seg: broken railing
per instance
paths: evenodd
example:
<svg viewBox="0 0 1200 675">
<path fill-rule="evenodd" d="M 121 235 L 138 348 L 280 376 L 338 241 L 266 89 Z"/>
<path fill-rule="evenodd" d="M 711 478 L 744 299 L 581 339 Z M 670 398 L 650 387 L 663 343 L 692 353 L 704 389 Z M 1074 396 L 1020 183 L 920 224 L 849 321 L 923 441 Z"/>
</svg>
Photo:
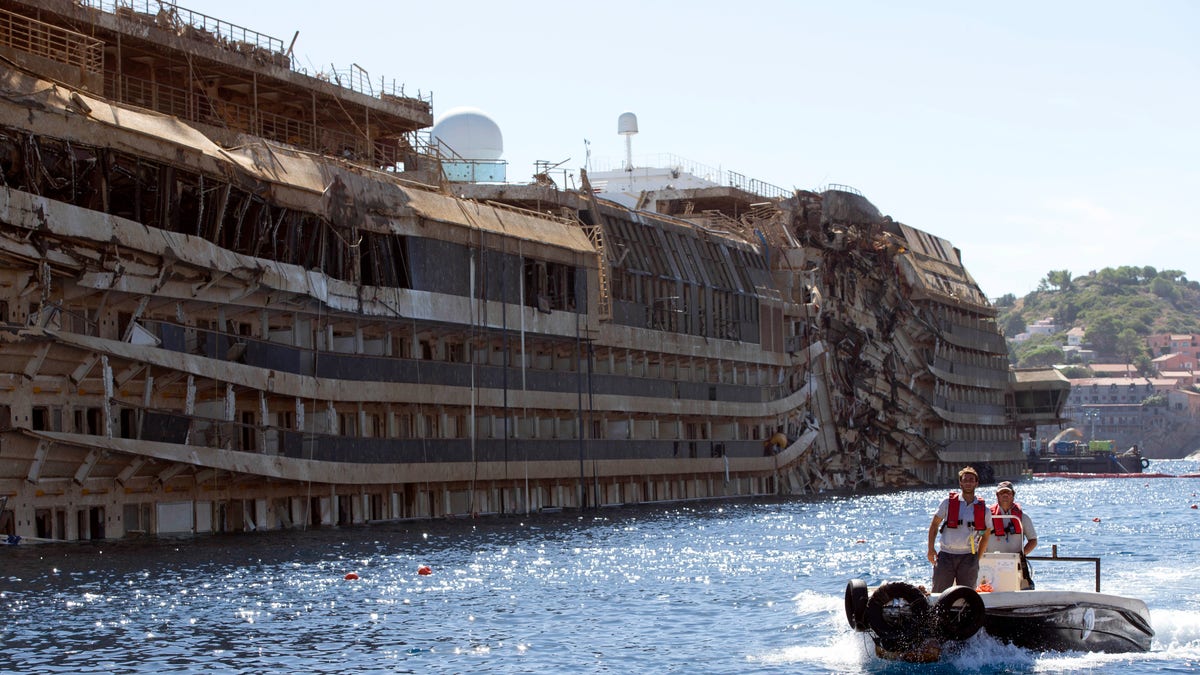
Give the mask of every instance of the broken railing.
<svg viewBox="0 0 1200 675">
<path fill-rule="evenodd" d="M 283 54 L 284 48 L 282 40 L 161 0 L 81 0 L 80 5 L 115 14 L 121 17 L 181 34 L 188 28 L 199 30 L 207 33 L 230 46 L 247 45 L 269 52 Z"/>
</svg>

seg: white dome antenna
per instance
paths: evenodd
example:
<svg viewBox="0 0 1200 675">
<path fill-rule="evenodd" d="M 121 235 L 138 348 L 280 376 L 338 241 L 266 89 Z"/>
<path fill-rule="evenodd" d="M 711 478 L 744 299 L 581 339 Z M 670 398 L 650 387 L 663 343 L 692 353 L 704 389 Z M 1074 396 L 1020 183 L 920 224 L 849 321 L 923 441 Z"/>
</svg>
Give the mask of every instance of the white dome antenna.
<svg viewBox="0 0 1200 675">
<path fill-rule="evenodd" d="M 447 146 L 460 157 L 470 160 L 497 161 L 503 156 L 503 138 L 499 126 L 484 112 L 477 108 L 463 106 L 450 109 L 434 127 L 431 133 L 432 138 Z"/>
<path fill-rule="evenodd" d="M 626 162 L 625 171 L 632 171 L 633 167 L 632 162 L 631 139 L 633 135 L 638 133 L 638 128 L 636 115 L 631 112 L 625 112 L 620 115 L 618 121 L 618 134 L 625 136 L 626 152 Z"/>
<path fill-rule="evenodd" d="M 480 109 L 471 107 L 457 107 L 449 110 L 434 126 L 431 132 L 431 138 L 441 158 L 441 169 L 447 179 L 454 182 L 485 183 L 503 183 L 506 179 L 506 162 L 501 159 L 503 154 L 503 138 L 500 128 L 493 119 Z"/>
</svg>

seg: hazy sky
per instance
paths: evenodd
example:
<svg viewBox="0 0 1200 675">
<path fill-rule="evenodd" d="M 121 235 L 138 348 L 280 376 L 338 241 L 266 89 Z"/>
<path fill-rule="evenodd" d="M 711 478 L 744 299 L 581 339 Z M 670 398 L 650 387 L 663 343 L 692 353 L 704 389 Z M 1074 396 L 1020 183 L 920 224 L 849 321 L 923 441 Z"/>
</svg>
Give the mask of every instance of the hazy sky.
<svg viewBox="0 0 1200 675">
<path fill-rule="evenodd" d="M 815 189 L 830 182 L 856 186 L 886 215 L 951 240 L 986 295 L 1026 294 L 1051 270 L 1066 269 L 1077 275 L 1110 266 L 1133 265 L 1180 270 L 1200 280 L 1200 218 L 1191 200 L 1200 197 L 1200 1 L 1107 2 L 841 2 L 671 1 L 541 2 L 454 0 L 435 2 L 321 2 L 290 0 L 193 0 L 183 6 L 290 42 L 298 30 L 294 53 L 310 72 L 359 66 L 373 79 L 401 82 L 409 93 L 432 94 L 435 117 L 455 106 L 477 106 L 502 127 L 509 181 L 528 181 L 535 160 L 561 161 L 574 172 L 584 164 L 588 139 L 593 161 L 623 159 L 625 141 L 616 133 L 620 113 L 636 112 L 641 132 L 633 138 L 633 156 L 672 154 L 787 188 Z"/>
</svg>

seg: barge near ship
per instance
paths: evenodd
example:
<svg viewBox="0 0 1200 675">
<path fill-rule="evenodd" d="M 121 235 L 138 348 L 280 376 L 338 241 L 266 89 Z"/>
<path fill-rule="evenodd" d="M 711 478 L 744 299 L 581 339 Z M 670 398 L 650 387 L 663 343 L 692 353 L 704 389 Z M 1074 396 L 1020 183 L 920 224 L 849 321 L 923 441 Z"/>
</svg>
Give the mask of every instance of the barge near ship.
<svg viewBox="0 0 1200 675">
<path fill-rule="evenodd" d="M 1150 465 L 1150 460 L 1144 457 L 1136 445 L 1120 453 L 1116 451 L 1112 440 L 1094 440 L 1089 442 L 1054 440 L 1038 451 L 1031 451 L 1028 460 L 1028 469 L 1031 474 L 1045 476 L 1049 475 L 1128 476 L 1142 474 Z"/>
<path fill-rule="evenodd" d="M 370 92 L 353 77 L 314 76 L 295 70 L 282 41 L 170 3 L 51 0 L 0 0 L 0 496 L 0 532 L 32 539 L 70 540 L 343 525 L 379 521 L 945 483 L 967 461 L 1012 478 L 1025 466 L 1019 436 L 1059 420 L 1069 384 L 1053 370 L 1012 372 L 994 312 L 949 242 L 884 216 L 854 189 L 784 190 L 741 178 L 641 189 L 632 203 L 616 181 L 580 172 L 580 189 L 557 185 L 542 173 L 528 184 L 447 183 L 449 150 L 431 142 L 432 102 L 395 88 Z"/>
</svg>

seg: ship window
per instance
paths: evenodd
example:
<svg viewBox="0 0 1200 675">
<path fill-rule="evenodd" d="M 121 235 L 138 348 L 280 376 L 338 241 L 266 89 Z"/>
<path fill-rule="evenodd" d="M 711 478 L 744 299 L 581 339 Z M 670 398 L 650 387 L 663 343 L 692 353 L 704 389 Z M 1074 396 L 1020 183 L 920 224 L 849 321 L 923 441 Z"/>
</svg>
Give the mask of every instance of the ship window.
<svg viewBox="0 0 1200 675">
<path fill-rule="evenodd" d="M 402 439 L 412 438 L 412 420 L 410 414 L 397 414 L 395 420 L 396 425 L 395 432 L 395 437 Z"/>
<path fill-rule="evenodd" d="M 241 450 L 248 452 L 253 452 L 257 450 L 257 430 L 255 417 L 255 413 L 251 411 L 243 411 L 241 415 L 240 437 L 241 443 Z"/>
<path fill-rule="evenodd" d="M 350 437 L 358 436 L 357 425 L 357 413 L 338 413 L 338 430 L 340 435 Z"/>
<path fill-rule="evenodd" d="M 48 430 L 49 416 L 49 411 L 47 407 L 39 406 L 32 409 L 31 429 L 36 430 Z"/>
</svg>

